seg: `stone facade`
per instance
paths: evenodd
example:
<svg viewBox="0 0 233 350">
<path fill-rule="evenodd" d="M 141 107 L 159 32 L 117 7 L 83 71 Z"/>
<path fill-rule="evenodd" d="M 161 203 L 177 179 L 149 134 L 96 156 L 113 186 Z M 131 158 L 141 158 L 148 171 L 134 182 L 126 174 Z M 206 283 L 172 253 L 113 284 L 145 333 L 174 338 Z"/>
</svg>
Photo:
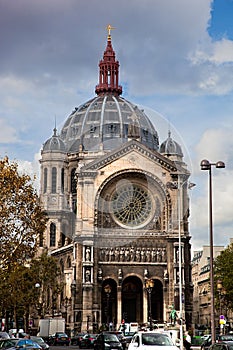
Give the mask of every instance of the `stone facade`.
<svg viewBox="0 0 233 350">
<path fill-rule="evenodd" d="M 105 117 L 103 111 L 96 117 L 100 96 L 108 117 L 112 110 L 115 119 L 120 109 L 131 108 L 135 114 L 137 109 L 118 97 L 122 90 L 113 79 L 107 85 L 101 77 L 96 101 L 89 102 L 77 110 L 77 120 L 84 119 L 77 126 L 76 133 L 80 128 L 87 133 L 76 142 L 67 127 L 70 118 L 65 124 L 60 138 L 55 129 L 53 137 L 46 142 L 41 153 L 41 201 L 48 214 L 49 219 L 42 246 L 48 247 L 50 253 L 58 259 L 64 275 L 65 287 L 62 295 L 72 299 L 67 310 L 69 327 L 78 330 L 95 330 L 103 324 L 113 323 L 117 328 L 123 319 L 127 322 L 147 323 L 149 318 L 148 295 L 145 284 L 148 278 L 153 280 L 153 287 L 151 295 L 151 316 L 154 322 L 169 322 L 172 306 L 179 310 L 179 285 L 181 277 L 185 313 L 182 315 L 188 328 L 191 326 L 192 308 L 192 297 L 190 239 L 188 223 L 189 211 L 188 186 L 189 173 L 179 146 L 168 136 L 170 148 L 163 144 L 159 150 L 157 135 L 152 127 L 146 129 L 145 123 L 150 125 L 144 113 L 137 111 L 136 117 L 130 119 L 121 112 L 119 125 L 112 122 L 108 142 L 99 142 L 107 135 L 95 136 L 99 147 L 93 146 L 94 131 L 103 132 L 105 126 L 100 123 Z M 105 55 L 113 56 L 109 35 Z M 88 113 L 93 106 L 93 120 L 89 121 Z M 179 268 L 179 254 L 181 254 L 181 275 Z M 117 137 L 117 146 L 112 147 Z M 91 144 L 91 150 L 86 148 Z M 81 114 L 84 109 L 86 114 Z"/>
</svg>

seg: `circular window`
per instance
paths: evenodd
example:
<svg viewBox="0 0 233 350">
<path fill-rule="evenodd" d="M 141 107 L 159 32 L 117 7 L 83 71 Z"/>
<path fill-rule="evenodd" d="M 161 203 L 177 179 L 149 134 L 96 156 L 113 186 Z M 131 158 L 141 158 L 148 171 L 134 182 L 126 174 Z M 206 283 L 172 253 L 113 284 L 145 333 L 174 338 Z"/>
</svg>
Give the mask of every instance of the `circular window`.
<svg viewBox="0 0 233 350">
<path fill-rule="evenodd" d="M 142 226 L 150 220 L 152 215 L 152 211 L 153 205 L 152 198 L 147 189 L 144 188 L 137 184 L 130 183 L 126 185 L 119 187 L 117 189 L 113 194 L 111 198 L 111 207 L 114 220 L 120 224 L 124 226 L 131 227 L 137 227 Z"/>
</svg>

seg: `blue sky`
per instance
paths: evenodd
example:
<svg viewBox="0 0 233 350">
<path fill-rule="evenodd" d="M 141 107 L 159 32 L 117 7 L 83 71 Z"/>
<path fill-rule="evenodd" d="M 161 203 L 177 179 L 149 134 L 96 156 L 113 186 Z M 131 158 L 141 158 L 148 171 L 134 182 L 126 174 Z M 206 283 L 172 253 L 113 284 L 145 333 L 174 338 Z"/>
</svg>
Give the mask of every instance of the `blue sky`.
<svg viewBox="0 0 233 350">
<path fill-rule="evenodd" d="M 222 37 L 227 37 L 227 38 L 232 40 L 233 38 L 233 26 L 232 21 L 233 1 L 231 0 L 215 0 L 212 6 L 212 10 L 210 24 L 208 31 L 211 37 L 215 40 L 221 40 Z"/>
<path fill-rule="evenodd" d="M 193 251 L 209 243 L 208 218 L 208 174 L 200 171 L 200 161 L 206 158 L 213 162 L 220 160 L 225 161 L 227 169 L 221 170 L 213 169 L 214 239 L 215 245 L 227 245 L 233 234 L 233 164 L 233 26 L 231 18 L 233 11 L 233 0 L 120 0 L 116 1 L 110 0 L 0 0 L 0 92 L 0 157 L 8 155 L 10 159 L 18 161 L 21 168 L 31 174 L 38 173 L 41 146 L 51 136 L 56 117 L 58 131 L 74 108 L 95 96 L 94 90 L 98 80 L 98 63 L 102 56 L 106 45 L 106 26 L 109 22 L 116 28 L 112 33 L 113 46 L 120 64 L 120 81 L 124 88 L 123 97 L 145 108 L 159 134 L 160 142 L 164 141 L 170 127 L 174 139 L 180 143 L 185 153 L 185 159 L 192 173 L 191 181 L 196 183 L 196 187 L 190 192 L 191 208 L 190 229 Z"/>
</svg>

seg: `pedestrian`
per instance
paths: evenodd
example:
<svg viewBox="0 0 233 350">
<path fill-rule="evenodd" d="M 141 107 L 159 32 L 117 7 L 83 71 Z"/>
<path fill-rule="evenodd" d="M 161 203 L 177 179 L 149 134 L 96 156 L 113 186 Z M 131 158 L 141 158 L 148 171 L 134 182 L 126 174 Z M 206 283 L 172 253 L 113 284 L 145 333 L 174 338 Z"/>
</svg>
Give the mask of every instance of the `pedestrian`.
<svg viewBox="0 0 233 350">
<path fill-rule="evenodd" d="M 191 337 L 189 333 L 187 331 L 185 337 L 184 341 L 184 345 L 186 350 L 190 350 L 191 348 Z"/>
</svg>

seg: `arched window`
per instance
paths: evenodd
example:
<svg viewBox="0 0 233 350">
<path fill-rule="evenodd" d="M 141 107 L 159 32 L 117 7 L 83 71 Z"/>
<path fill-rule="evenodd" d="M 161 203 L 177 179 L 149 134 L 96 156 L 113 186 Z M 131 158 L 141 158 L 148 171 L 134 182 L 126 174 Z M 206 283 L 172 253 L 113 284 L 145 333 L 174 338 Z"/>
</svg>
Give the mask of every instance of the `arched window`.
<svg viewBox="0 0 233 350">
<path fill-rule="evenodd" d="M 53 167 L 52 170 L 52 193 L 56 193 L 57 183 L 57 171 L 56 167 Z"/>
<path fill-rule="evenodd" d="M 64 271 L 64 263 L 62 259 L 60 261 L 60 270 L 62 274 Z"/>
<path fill-rule="evenodd" d="M 61 192 L 64 193 L 64 168 L 62 168 L 61 171 Z"/>
<path fill-rule="evenodd" d="M 76 193 L 76 184 L 75 173 L 76 169 L 74 169 L 76 168 L 72 169 L 71 174 L 71 193 Z"/>
<path fill-rule="evenodd" d="M 43 234 L 42 231 L 39 235 L 39 247 L 43 247 Z"/>
<path fill-rule="evenodd" d="M 69 268 L 71 267 L 71 259 L 69 255 L 67 258 L 66 267 Z"/>
<path fill-rule="evenodd" d="M 48 192 L 47 191 L 47 176 L 48 178 L 47 174 L 48 176 L 48 172 L 47 168 L 44 168 L 44 193 Z"/>
<path fill-rule="evenodd" d="M 50 226 L 50 247 L 55 247 L 56 241 L 56 225 L 53 223 L 51 223 Z"/>
</svg>

